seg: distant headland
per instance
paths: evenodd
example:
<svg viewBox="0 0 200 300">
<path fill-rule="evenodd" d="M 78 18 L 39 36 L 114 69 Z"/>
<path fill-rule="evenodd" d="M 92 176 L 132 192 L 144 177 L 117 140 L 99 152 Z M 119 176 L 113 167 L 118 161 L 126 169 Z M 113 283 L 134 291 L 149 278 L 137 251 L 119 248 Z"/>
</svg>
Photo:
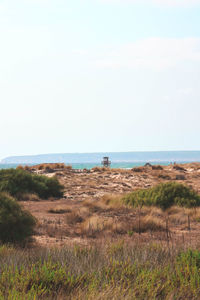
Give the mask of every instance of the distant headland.
<svg viewBox="0 0 200 300">
<path fill-rule="evenodd" d="M 2 159 L 0 163 L 5 164 L 28 164 L 51 163 L 63 163 L 67 164 L 80 163 L 97 163 L 101 162 L 103 156 L 108 156 L 113 163 L 122 162 L 164 162 L 168 163 L 173 162 L 191 162 L 200 161 L 200 151 L 150 151 L 144 152 L 108 152 L 86 153 L 62 153 L 34 155 L 20 156 L 12 156 Z"/>
</svg>

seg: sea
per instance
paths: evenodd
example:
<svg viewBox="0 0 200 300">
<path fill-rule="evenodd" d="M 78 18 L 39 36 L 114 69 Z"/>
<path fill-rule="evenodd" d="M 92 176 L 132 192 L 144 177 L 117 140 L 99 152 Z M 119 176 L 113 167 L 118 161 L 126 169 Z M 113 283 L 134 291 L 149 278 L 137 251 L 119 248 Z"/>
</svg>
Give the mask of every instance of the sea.
<svg viewBox="0 0 200 300">
<path fill-rule="evenodd" d="M 96 166 L 101 166 L 101 161 L 104 156 L 108 156 L 111 161 L 111 168 L 117 168 L 130 169 L 134 167 L 146 165 L 144 164 L 149 163 L 153 165 L 161 164 L 159 165 L 168 165 L 172 163 L 181 163 L 200 162 L 200 151 L 159 151 L 155 152 L 122 152 L 92 153 L 86 153 L 60 154 L 56 154 L 48 155 L 48 161 L 45 155 L 41 156 L 24 157 L 20 162 L 18 157 L 16 157 L 16 163 L 0 163 L 0 169 L 16 168 L 19 165 L 28 165 L 30 166 L 39 163 L 63 162 L 67 165 L 71 165 L 75 169 L 90 169 Z"/>
</svg>

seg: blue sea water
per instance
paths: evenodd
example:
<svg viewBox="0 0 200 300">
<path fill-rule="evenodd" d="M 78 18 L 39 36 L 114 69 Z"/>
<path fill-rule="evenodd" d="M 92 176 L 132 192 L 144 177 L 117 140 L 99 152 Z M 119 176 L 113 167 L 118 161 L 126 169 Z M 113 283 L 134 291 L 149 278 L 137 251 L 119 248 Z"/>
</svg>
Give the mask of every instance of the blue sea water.
<svg viewBox="0 0 200 300">
<path fill-rule="evenodd" d="M 15 168 L 19 165 L 17 164 L 0 164 L 0 169 L 4 169 Z"/>
<path fill-rule="evenodd" d="M 116 162 L 118 163 L 113 163 L 111 164 L 111 168 L 116 168 L 129 169 L 138 166 L 142 166 L 147 162 Z M 70 163 L 68 164 L 72 166 L 72 168 L 77 169 L 90 169 L 97 166 L 101 167 L 103 166 L 99 163 Z M 0 169 L 3 169 L 16 168 L 19 164 L 4 164 L 0 164 Z M 161 162 L 155 162 L 151 164 L 158 164 L 167 165 L 171 162 L 165 162 L 159 163 Z M 24 164 L 24 165 L 24 166 L 27 165 L 32 166 L 32 164 Z M 23 164 L 21 164 L 19 165 L 23 165 Z"/>
<path fill-rule="evenodd" d="M 8 158 L 4 159 L 0 165 L 0 169 L 11 168 L 15 168 L 19 165 L 32 165 L 42 163 L 48 163 L 63 162 L 66 164 L 71 166 L 76 169 L 83 169 L 85 168 L 90 169 L 96 166 L 101 166 L 101 161 L 103 156 L 109 156 L 112 163 L 111 166 L 113 168 L 124 168 L 128 169 L 137 166 L 141 166 L 147 163 L 155 164 L 168 165 L 175 162 L 179 163 L 200 162 L 200 151 L 162 151 L 160 152 L 122 152 L 92 153 L 85 153 L 53 154 L 33 156 L 13 157 Z"/>
</svg>

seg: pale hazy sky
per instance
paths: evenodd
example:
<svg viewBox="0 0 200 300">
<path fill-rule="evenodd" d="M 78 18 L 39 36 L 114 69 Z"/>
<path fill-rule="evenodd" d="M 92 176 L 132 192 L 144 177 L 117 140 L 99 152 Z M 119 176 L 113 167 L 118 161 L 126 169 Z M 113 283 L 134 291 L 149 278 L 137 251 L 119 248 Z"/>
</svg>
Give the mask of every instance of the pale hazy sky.
<svg viewBox="0 0 200 300">
<path fill-rule="evenodd" d="M 17 0 L 0 0 L 0 158 L 11 155 L 16 155 L 65 152 L 134 151 L 145 150 L 200 150 L 200 0 Z"/>
</svg>

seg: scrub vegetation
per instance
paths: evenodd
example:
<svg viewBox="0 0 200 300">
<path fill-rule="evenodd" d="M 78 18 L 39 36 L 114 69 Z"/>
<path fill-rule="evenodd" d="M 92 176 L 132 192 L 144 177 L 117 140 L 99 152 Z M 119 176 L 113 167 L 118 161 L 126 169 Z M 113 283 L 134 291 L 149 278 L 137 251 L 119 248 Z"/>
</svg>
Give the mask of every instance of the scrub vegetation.
<svg viewBox="0 0 200 300">
<path fill-rule="evenodd" d="M 81 246 L 67 247 L 61 249 L 55 249 L 49 250 L 45 249 L 23 250 L 16 249 L 5 246 L 0 247 L 0 263 L 1 267 L 0 288 L 0 295 L 1 299 L 92 299 L 191 299 L 199 299 L 200 295 L 199 287 L 200 281 L 200 252 L 197 250 L 187 249 L 184 251 L 180 249 L 169 251 L 159 245 L 153 244 L 144 245 L 134 244 L 127 245 L 124 241 L 88 247 Z"/>
<path fill-rule="evenodd" d="M 58 181 L 56 177 L 49 178 L 45 176 L 41 176 L 34 174 L 32 174 L 20 168 L 18 169 L 14 169 L 0 170 L 0 241 L 3 243 L 17 243 L 23 244 L 28 241 L 31 236 L 33 235 L 36 224 L 37 223 L 35 217 L 32 216 L 30 212 L 24 210 L 17 200 L 34 200 L 37 198 L 33 195 L 46 199 L 50 197 L 59 197 L 63 196 L 63 187 Z"/>
<path fill-rule="evenodd" d="M 200 219 L 200 196 L 191 188 L 178 182 L 166 182 L 144 189 L 139 188 L 132 192 L 105 194 L 95 199 L 92 193 L 89 199 L 63 198 L 56 201 L 55 199 L 63 196 L 64 187 L 60 184 L 71 179 L 71 188 L 82 186 L 81 176 L 90 176 L 84 172 L 80 175 L 79 182 L 75 181 L 77 175 L 63 167 L 59 178 L 60 183 L 56 177 L 33 174 L 30 169 L 24 169 L 20 167 L 16 170 L 4 170 L 0 172 L 0 299 L 90 299 L 120 300 L 145 299 L 200 299 L 200 247 L 197 236 Z M 109 171 L 96 170 L 90 174 L 100 181 L 105 174 L 105 184 L 108 180 L 108 172 L 118 175 L 119 170 Z M 136 175 L 133 171 L 121 173 L 131 182 Z M 96 181 L 92 184 L 85 181 L 86 188 L 89 183 L 93 190 L 99 187 Z M 54 244 L 38 244 L 45 239 L 54 240 Z M 123 191 L 130 188 L 128 181 L 124 186 Z M 65 185 L 65 191 L 69 194 L 70 186 Z M 119 187 L 122 179 L 116 179 Z M 27 243 L 33 235 L 33 243 Z M 160 167 L 152 172 L 161 172 Z M 32 216 L 31 211 L 38 219 Z"/>
<path fill-rule="evenodd" d="M 193 207 L 200 206 L 200 196 L 195 191 L 188 187 L 182 184 L 175 182 L 168 182 L 166 183 L 162 183 L 154 187 L 147 189 L 141 189 L 128 194 L 121 199 L 126 203 L 134 207 L 143 206 L 156 206 L 161 208 L 165 210 L 172 206 Z"/>
<path fill-rule="evenodd" d="M 57 178 L 55 177 L 48 178 L 47 176 L 34 174 L 22 169 L 7 169 L 5 170 L 0 170 L 0 191 L 6 192 L 20 200 L 20 197 L 24 194 L 35 194 L 44 199 L 48 199 L 50 197 L 63 197 L 63 186 L 59 182 Z"/>
<path fill-rule="evenodd" d="M 20 243 L 24 242 L 33 234 L 36 223 L 36 219 L 32 216 L 30 212 L 23 210 L 16 200 L 7 194 L 5 193 L 0 193 L 0 241 L 3 243 Z"/>
</svg>

